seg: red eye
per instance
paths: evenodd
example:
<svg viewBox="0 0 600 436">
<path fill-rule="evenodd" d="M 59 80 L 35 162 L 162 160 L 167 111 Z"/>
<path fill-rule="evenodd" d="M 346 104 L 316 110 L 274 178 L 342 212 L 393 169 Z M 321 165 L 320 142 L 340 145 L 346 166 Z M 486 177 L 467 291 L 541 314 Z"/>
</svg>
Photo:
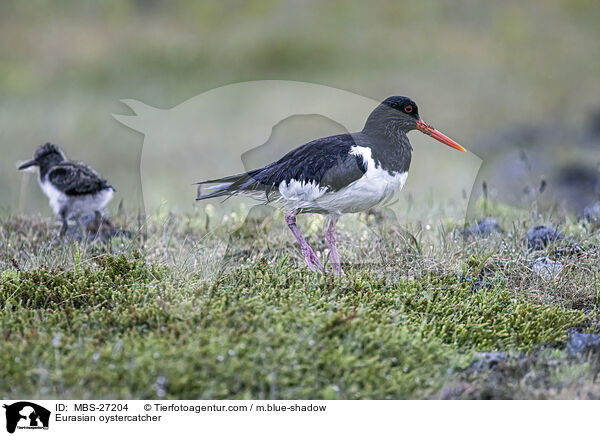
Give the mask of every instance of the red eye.
<svg viewBox="0 0 600 436">
<path fill-rule="evenodd" d="M 407 113 L 412 113 L 413 111 L 413 107 L 412 105 L 408 105 L 404 107 L 404 111 Z"/>
</svg>

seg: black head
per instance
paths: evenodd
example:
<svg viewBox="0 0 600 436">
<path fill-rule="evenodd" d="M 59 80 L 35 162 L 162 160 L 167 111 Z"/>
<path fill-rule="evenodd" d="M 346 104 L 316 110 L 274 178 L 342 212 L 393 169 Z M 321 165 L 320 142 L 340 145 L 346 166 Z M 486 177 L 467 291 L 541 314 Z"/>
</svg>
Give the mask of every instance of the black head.
<svg viewBox="0 0 600 436">
<path fill-rule="evenodd" d="M 48 167 L 67 160 L 65 155 L 60 148 L 55 145 L 48 142 L 40 146 L 36 151 L 34 155 L 33 159 L 23 163 L 18 167 L 19 171 L 32 166 Z"/>
<path fill-rule="evenodd" d="M 409 117 L 417 121 L 420 119 L 417 104 L 413 100 L 407 97 L 399 96 L 392 96 L 383 101 L 381 104 L 389 107 L 399 112 L 403 116 Z"/>
<path fill-rule="evenodd" d="M 370 115 L 365 126 L 365 130 L 374 133 L 388 133 L 398 131 L 408 132 L 417 128 L 417 124 L 420 118 L 417 105 L 411 98 L 400 96 L 393 96 L 384 100 Z"/>
<path fill-rule="evenodd" d="M 466 151 L 463 147 L 426 123 L 421 118 L 416 103 L 408 97 L 398 96 L 393 96 L 386 99 L 375 108 L 368 118 L 363 131 L 369 135 L 378 136 L 384 135 L 389 138 L 394 138 L 397 142 L 399 137 L 401 143 L 407 132 L 417 129 L 426 135 L 430 136 L 446 145 L 461 151 Z M 406 139 L 403 143 L 407 143 Z"/>
</svg>

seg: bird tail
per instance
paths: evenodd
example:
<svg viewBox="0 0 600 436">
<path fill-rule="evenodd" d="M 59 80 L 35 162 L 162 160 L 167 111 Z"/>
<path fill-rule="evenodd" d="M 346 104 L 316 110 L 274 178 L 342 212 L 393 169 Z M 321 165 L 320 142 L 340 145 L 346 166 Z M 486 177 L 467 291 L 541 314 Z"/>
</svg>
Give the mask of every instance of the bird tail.
<svg viewBox="0 0 600 436">
<path fill-rule="evenodd" d="M 259 190 L 261 185 L 254 177 L 256 171 L 252 171 L 246 173 L 238 174 L 217 179 L 208 180 L 197 183 L 198 187 L 196 200 L 201 200 L 224 196 L 230 196 L 245 192 Z"/>
</svg>

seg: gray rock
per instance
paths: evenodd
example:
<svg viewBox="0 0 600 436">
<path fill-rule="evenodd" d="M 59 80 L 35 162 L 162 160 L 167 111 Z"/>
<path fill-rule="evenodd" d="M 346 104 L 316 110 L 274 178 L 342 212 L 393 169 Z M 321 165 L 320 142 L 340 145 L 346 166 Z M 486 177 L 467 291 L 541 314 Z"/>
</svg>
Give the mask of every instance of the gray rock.
<svg viewBox="0 0 600 436">
<path fill-rule="evenodd" d="M 573 355 L 582 353 L 587 352 L 600 352 L 600 335 L 596 334 L 592 334 L 580 333 L 575 331 L 571 331 L 569 339 L 567 343 L 566 349 L 569 354 Z"/>
<path fill-rule="evenodd" d="M 487 237 L 494 233 L 503 233 L 503 232 L 496 218 L 487 217 L 480 221 L 475 225 L 468 228 L 463 231 L 463 236 L 476 236 Z"/>
<path fill-rule="evenodd" d="M 593 226 L 600 226 L 600 202 L 596 202 L 584 208 L 583 216 L 585 220 L 589 222 Z"/>
<path fill-rule="evenodd" d="M 474 360 L 471 362 L 470 369 L 476 372 L 492 369 L 494 368 L 507 359 L 507 355 L 504 353 L 496 351 L 490 352 L 480 352 L 474 354 Z"/>
<path fill-rule="evenodd" d="M 590 158 L 588 162 L 580 162 L 572 164 L 563 165 L 554 175 L 550 181 L 551 184 L 557 188 L 554 190 L 555 198 L 559 204 L 565 204 L 578 214 L 581 214 L 585 206 L 594 201 L 598 198 L 598 188 L 600 185 L 600 174 L 595 166 L 589 164 L 595 161 L 600 157 L 598 154 Z"/>
<path fill-rule="evenodd" d="M 471 284 L 471 289 L 475 291 L 477 291 L 484 288 L 488 290 L 491 289 L 492 285 L 489 281 L 486 281 L 485 273 L 482 269 L 482 271 L 479 276 L 475 280 L 472 276 L 468 276 L 464 278 L 464 281 L 470 284 Z"/>
<path fill-rule="evenodd" d="M 552 228 L 544 226 L 536 226 L 529 230 L 526 236 L 527 240 L 527 244 L 530 249 L 537 250 L 541 250 L 545 248 L 550 244 L 557 241 L 564 239 L 564 235 Z"/>
<path fill-rule="evenodd" d="M 552 260 L 547 257 L 542 257 L 534 260 L 532 264 L 532 268 L 535 273 L 539 276 L 547 280 L 549 280 L 560 274 L 564 267 L 560 261 L 556 261 Z"/>
</svg>

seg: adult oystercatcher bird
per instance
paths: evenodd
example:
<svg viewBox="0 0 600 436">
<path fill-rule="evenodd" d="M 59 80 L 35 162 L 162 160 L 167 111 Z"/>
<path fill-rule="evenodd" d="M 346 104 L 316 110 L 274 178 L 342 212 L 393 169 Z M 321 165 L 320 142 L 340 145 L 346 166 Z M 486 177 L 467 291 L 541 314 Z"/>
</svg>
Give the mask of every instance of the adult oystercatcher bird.
<svg viewBox="0 0 600 436">
<path fill-rule="evenodd" d="M 21 164 L 17 169 L 22 170 L 34 166 L 38 166 L 39 183 L 42 190 L 49 199 L 51 207 L 56 215 L 60 217 L 62 224 L 60 235 L 64 236 L 68 228 L 68 219 L 78 220 L 83 217 L 93 214 L 99 227 L 102 216 L 102 210 L 112 198 L 115 191 L 113 187 L 92 168 L 81 162 L 76 162 L 68 160 L 64 152 L 54 144 L 45 143 L 37 149 L 32 159 Z"/>
<path fill-rule="evenodd" d="M 197 200 L 241 194 L 264 200 L 268 202 L 274 201 L 284 210 L 286 222 L 299 244 L 309 268 L 324 270 L 321 262 L 296 225 L 296 216 L 300 213 L 314 213 L 327 214 L 329 218 L 326 234 L 331 260 L 337 273 L 343 274 L 336 245 L 335 226 L 341 214 L 364 211 L 380 203 L 405 184 L 412 156 L 412 147 L 407 136 L 408 132 L 416 129 L 451 147 L 464 152 L 464 148 L 420 119 L 417 104 L 409 98 L 400 96 L 391 96 L 377 106 L 369 116 L 362 131 L 354 133 L 336 135 L 313 140 L 291 151 L 277 161 L 263 167 L 241 174 L 200 182 Z M 202 185 L 207 185 L 207 193 L 201 194 Z"/>
</svg>

